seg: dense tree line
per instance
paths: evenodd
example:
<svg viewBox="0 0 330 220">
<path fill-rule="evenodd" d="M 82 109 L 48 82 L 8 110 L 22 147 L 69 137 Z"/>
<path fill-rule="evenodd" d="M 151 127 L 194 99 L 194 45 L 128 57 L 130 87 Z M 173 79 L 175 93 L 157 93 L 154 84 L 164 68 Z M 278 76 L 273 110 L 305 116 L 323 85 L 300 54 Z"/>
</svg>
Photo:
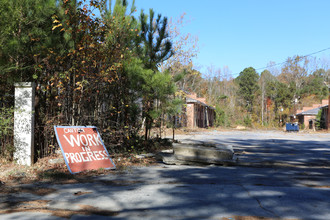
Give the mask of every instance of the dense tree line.
<svg viewBox="0 0 330 220">
<path fill-rule="evenodd" d="M 184 85 L 180 83 L 179 87 L 186 90 L 195 92 L 201 96 L 207 97 L 208 102 L 216 107 L 217 117 L 217 125 L 228 127 L 243 124 L 247 126 L 262 127 L 277 127 L 281 126 L 286 122 L 290 121 L 290 115 L 294 115 L 297 109 L 302 109 L 303 106 L 311 106 L 314 104 L 321 103 L 321 99 L 327 99 L 328 95 L 328 90 L 330 69 L 328 67 L 329 62 L 326 60 L 321 61 L 313 57 L 307 57 L 295 56 L 290 58 L 281 66 L 270 64 L 268 68 L 259 73 L 252 67 L 248 67 L 243 70 L 235 77 L 231 75 L 227 67 L 221 69 L 217 69 L 211 66 L 206 73 L 202 73 L 196 70 L 192 70 L 189 74 L 185 76 L 186 82 Z"/>
<path fill-rule="evenodd" d="M 130 6 L 126 0 L 107 1 L 51 0 L 0 0 L 0 74 L 1 104 L 2 118 L 11 114 L 8 110 L 13 108 L 13 83 L 21 81 L 33 81 L 36 85 L 36 109 L 35 113 L 36 123 L 35 141 L 37 156 L 44 156 L 53 151 L 56 145 L 53 129 L 53 125 L 96 125 L 100 130 L 107 146 L 115 145 L 109 150 L 125 152 L 143 147 L 138 135 L 141 127 L 145 127 L 145 142 L 149 139 L 150 130 L 154 125 L 155 119 L 174 109 L 172 99 L 167 98 L 175 94 L 175 86 L 171 76 L 167 71 L 159 72 L 159 65 L 173 55 L 172 43 L 167 28 L 167 18 L 160 15 L 156 16 L 152 9 L 146 14 L 142 11 L 138 17 L 133 0 Z M 8 131 L 4 129 L 12 126 L 13 121 L 11 116 L 9 121 L 1 123 L 1 145 L 2 153 L 12 150 L 12 142 L 4 138 L 12 136 L 12 129 Z M 95 15 L 97 11 L 99 16 Z"/>
</svg>

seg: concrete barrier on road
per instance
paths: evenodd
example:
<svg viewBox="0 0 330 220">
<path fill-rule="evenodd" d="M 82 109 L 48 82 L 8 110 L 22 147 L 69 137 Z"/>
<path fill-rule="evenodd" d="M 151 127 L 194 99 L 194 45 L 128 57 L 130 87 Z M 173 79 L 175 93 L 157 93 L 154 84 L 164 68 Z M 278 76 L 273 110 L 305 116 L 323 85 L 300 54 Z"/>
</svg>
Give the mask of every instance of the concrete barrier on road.
<svg viewBox="0 0 330 220">
<path fill-rule="evenodd" d="M 233 149 L 231 145 L 227 145 L 210 143 L 202 142 L 204 143 L 174 143 L 173 146 L 174 154 L 165 153 L 161 154 L 161 158 L 164 163 L 169 164 L 178 164 L 176 165 L 185 164 L 189 165 L 198 164 L 225 164 L 233 161 L 233 157 L 234 153 Z"/>
</svg>

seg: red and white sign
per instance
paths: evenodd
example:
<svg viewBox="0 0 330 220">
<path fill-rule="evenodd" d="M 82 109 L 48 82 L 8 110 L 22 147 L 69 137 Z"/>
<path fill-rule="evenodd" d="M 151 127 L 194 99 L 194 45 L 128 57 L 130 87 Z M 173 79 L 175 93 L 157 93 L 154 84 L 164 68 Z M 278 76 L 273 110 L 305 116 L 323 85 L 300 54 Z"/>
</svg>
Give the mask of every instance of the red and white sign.
<svg viewBox="0 0 330 220">
<path fill-rule="evenodd" d="M 71 173 L 76 173 L 87 170 L 95 170 L 100 168 L 109 169 L 115 169 L 115 166 L 110 157 L 108 152 L 105 147 L 98 132 L 96 127 L 92 126 L 54 126 L 55 131 L 58 142 L 61 148 L 62 153 L 65 159 L 66 164 L 68 168 Z"/>
</svg>

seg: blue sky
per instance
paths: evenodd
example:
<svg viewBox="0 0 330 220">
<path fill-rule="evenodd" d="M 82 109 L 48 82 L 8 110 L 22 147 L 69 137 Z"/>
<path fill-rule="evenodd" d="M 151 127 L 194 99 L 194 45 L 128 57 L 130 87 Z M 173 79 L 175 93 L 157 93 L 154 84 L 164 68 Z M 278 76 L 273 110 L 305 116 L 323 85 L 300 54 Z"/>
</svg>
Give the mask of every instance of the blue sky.
<svg viewBox="0 0 330 220">
<path fill-rule="evenodd" d="M 227 65 L 235 78 L 244 68 L 251 66 L 257 69 L 264 67 L 271 61 L 277 63 L 281 63 L 289 57 L 296 55 L 305 55 L 325 49 L 330 47 L 330 0 L 202 0 L 135 0 L 138 11 L 135 15 L 137 16 L 142 8 L 147 12 L 152 7 L 156 13 L 160 13 L 165 16 L 176 18 L 186 12 L 186 19 L 190 21 L 181 31 L 198 36 L 200 52 L 194 62 L 202 67 L 201 72 L 205 71 L 207 67 L 212 65 L 216 68 L 221 68 Z M 321 58 L 329 56 L 330 50 L 325 51 L 316 55 Z M 263 70 L 258 70 L 259 73 Z"/>
</svg>

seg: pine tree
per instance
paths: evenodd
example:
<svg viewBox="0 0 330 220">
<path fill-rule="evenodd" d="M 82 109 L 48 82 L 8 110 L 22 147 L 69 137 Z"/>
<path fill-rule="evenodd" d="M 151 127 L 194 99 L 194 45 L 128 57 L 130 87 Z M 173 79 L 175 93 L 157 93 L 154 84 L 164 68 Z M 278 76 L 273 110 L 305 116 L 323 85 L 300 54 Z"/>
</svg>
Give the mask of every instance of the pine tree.
<svg viewBox="0 0 330 220">
<path fill-rule="evenodd" d="M 0 59 L 0 80 L 13 81 L 31 81 L 32 79 L 37 77 L 36 72 L 38 62 L 45 57 L 47 52 L 46 48 L 52 44 L 51 37 L 51 29 L 52 23 L 51 16 L 56 12 L 56 0 L 1 0 L 0 3 Z"/>
<path fill-rule="evenodd" d="M 150 130 L 152 126 L 153 120 L 155 116 L 154 111 L 154 100 L 160 98 L 160 94 L 156 94 L 159 88 L 165 87 L 169 80 L 165 80 L 167 76 L 161 77 L 159 78 L 160 82 L 165 83 L 160 85 L 159 86 L 159 82 L 155 81 L 159 76 L 158 69 L 159 65 L 173 55 L 172 46 L 167 29 L 168 22 L 166 17 L 162 17 L 159 13 L 156 19 L 154 17 L 154 12 L 151 8 L 149 11 L 149 20 L 148 16 L 144 14 L 143 10 L 141 11 L 140 18 L 140 33 L 136 40 L 136 51 L 142 62 L 145 68 L 153 71 L 153 75 L 146 77 L 145 86 L 147 89 L 146 93 L 144 93 L 143 102 L 143 118 L 145 118 L 145 139 L 148 139 Z"/>
<path fill-rule="evenodd" d="M 137 46 L 137 51 L 139 56 L 142 60 L 144 64 L 146 69 L 151 69 L 156 72 L 158 70 L 159 64 L 165 61 L 173 55 L 172 47 L 172 43 L 169 39 L 169 35 L 167 31 L 167 27 L 168 23 L 167 17 L 162 17 L 160 13 L 155 20 L 154 16 L 154 12 L 151 8 L 149 11 L 149 20 L 147 15 L 145 15 L 143 11 L 141 11 L 140 18 L 141 29 L 140 32 L 140 37 L 136 40 Z"/>
<path fill-rule="evenodd" d="M 259 76 L 255 69 L 251 67 L 247 68 L 245 68 L 239 75 L 236 79 L 237 82 L 239 86 L 238 94 L 242 97 L 245 103 L 245 105 L 248 111 L 251 112 L 253 108 L 253 103 L 255 96 L 255 92 L 259 89 L 258 82 Z"/>
</svg>

